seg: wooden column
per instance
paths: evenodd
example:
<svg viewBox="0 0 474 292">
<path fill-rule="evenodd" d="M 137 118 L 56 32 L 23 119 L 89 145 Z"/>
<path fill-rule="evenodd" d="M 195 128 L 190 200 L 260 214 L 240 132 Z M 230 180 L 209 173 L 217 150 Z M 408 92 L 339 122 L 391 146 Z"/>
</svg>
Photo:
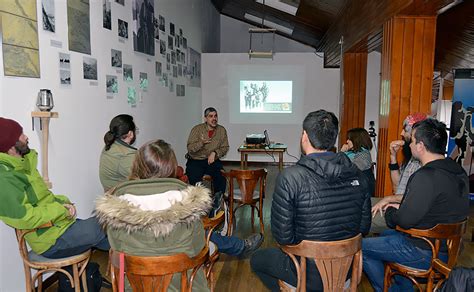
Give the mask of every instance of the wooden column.
<svg viewBox="0 0 474 292">
<path fill-rule="evenodd" d="M 339 147 L 347 140 L 346 134 L 349 129 L 357 127 L 364 127 L 365 114 L 366 94 L 367 61 L 367 53 L 345 53 L 343 61 L 343 96 L 340 115 L 340 124 Z"/>
<path fill-rule="evenodd" d="M 381 197 L 393 194 L 388 166 L 389 160 L 389 145 L 391 141 L 400 139 L 402 124 L 407 115 L 416 112 L 430 113 L 431 105 L 432 85 L 434 61 L 436 26 L 436 16 L 397 16 L 392 18 L 384 24 L 383 33 L 381 92 L 377 170 L 377 181 L 376 194 Z"/>
</svg>

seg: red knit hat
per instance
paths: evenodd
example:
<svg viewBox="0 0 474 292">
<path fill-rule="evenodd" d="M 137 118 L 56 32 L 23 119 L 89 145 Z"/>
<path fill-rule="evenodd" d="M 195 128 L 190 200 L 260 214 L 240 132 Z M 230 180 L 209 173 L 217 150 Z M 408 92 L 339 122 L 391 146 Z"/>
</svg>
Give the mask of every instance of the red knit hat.
<svg viewBox="0 0 474 292">
<path fill-rule="evenodd" d="M 13 146 L 14 146 L 19 139 L 23 131 L 22 127 L 17 122 L 13 120 L 0 117 L 0 151 L 5 153 Z"/>
<path fill-rule="evenodd" d="M 417 112 L 418 113 L 415 113 L 408 115 L 404 121 L 403 126 L 404 126 L 406 131 L 410 132 L 414 124 L 418 122 L 422 121 L 428 118 L 428 117 L 426 114 Z"/>
</svg>

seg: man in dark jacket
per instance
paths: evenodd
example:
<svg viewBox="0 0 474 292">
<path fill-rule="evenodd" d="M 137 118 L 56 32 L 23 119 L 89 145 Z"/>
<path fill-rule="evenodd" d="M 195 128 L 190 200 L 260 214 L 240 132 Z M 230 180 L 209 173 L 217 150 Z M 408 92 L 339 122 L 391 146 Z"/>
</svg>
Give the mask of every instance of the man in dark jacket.
<svg viewBox="0 0 474 292">
<path fill-rule="evenodd" d="M 355 165 L 351 163 L 345 154 L 328 152 L 334 145 L 338 134 L 338 120 L 333 113 L 323 110 L 319 110 L 308 114 L 303 123 L 303 131 L 301 141 L 301 149 L 304 154 L 295 166 L 286 169 L 278 176 L 273 197 L 271 216 L 271 227 L 273 236 L 279 245 L 292 245 L 297 244 L 303 240 L 330 241 L 346 239 L 361 233 L 366 234 L 369 230 L 371 221 L 370 204 L 370 198 L 367 181 Z M 253 270 L 267 287 L 273 291 L 279 291 L 278 278 L 296 287 L 296 269 L 290 258 L 277 247 L 257 251 L 251 259 L 251 265 Z M 323 290 L 321 278 L 313 261 L 307 265 L 307 291 Z"/>
<path fill-rule="evenodd" d="M 451 159 L 444 157 L 447 139 L 446 126 L 442 123 L 433 119 L 428 119 L 417 123 L 413 127 L 410 147 L 413 156 L 421 162 L 422 167 L 410 177 L 401 203 L 388 204 L 385 208 L 385 217 L 388 227 L 393 228 L 397 225 L 405 229 L 413 228 L 422 229 L 428 229 L 439 223 L 454 223 L 462 221 L 467 217 L 469 210 L 469 197 L 468 193 L 469 181 L 465 171 Z M 364 239 L 362 244 L 363 254 L 363 267 L 372 285 L 376 291 L 382 291 L 384 276 L 384 262 L 394 262 L 415 268 L 424 269 L 429 268 L 431 260 L 431 250 L 427 243 L 419 239 L 408 237 L 397 231 L 387 230 L 379 237 Z M 413 286 L 408 279 L 398 276 L 390 288 L 394 291 L 413 291 Z M 446 260 L 447 256 L 446 252 L 447 248 L 445 244 L 440 247 L 440 258 Z"/>
</svg>

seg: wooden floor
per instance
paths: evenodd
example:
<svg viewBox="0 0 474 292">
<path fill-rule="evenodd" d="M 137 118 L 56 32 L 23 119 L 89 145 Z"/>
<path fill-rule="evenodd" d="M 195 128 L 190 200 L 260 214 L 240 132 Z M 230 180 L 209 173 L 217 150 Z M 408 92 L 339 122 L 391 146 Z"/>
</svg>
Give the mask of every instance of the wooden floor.
<svg viewBox="0 0 474 292">
<path fill-rule="evenodd" d="M 248 258 L 242 259 L 225 255 L 221 255 L 220 260 L 215 264 L 216 284 L 216 291 L 251 291 L 255 292 L 264 291 L 268 291 L 251 270 Z M 270 211 L 275 179 L 278 173 L 278 166 L 267 166 L 268 174 L 266 196 L 264 206 L 265 240 L 261 248 L 271 247 L 275 247 L 276 244 L 271 234 L 270 225 Z M 465 236 L 464 247 L 458 261 L 458 266 L 469 267 L 474 267 L 474 243 L 471 242 L 471 232 L 474 226 L 474 206 L 471 206 L 471 213 L 468 230 Z M 244 238 L 251 234 L 252 230 L 250 220 L 250 207 L 243 207 L 238 210 L 236 215 L 237 219 L 236 228 L 234 235 Z M 93 261 L 98 262 L 101 266 L 101 271 L 104 276 L 105 273 L 105 267 L 107 263 L 107 253 L 100 252 L 96 252 L 93 257 Z M 361 283 L 358 288 L 358 291 L 373 291 L 368 281 L 364 276 Z M 258 233 L 259 226 L 256 216 L 255 229 Z M 47 291 L 56 291 L 53 287 Z M 233 167 L 225 166 L 227 170 Z M 102 289 L 102 291 L 108 291 L 108 289 Z"/>
</svg>

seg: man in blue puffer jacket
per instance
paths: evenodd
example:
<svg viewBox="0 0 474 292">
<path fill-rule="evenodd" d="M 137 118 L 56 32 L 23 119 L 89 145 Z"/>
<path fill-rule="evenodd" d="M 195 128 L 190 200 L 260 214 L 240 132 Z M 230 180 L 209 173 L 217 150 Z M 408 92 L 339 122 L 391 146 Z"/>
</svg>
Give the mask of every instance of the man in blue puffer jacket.
<svg viewBox="0 0 474 292">
<path fill-rule="evenodd" d="M 295 166 L 287 168 L 277 177 L 273 198 L 271 216 L 271 227 L 273 236 L 279 245 L 291 245 L 298 244 L 303 240 L 326 241 L 332 241 L 350 238 L 360 233 L 367 234 L 370 228 L 371 220 L 371 208 L 370 197 L 367 180 L 358 169 L 347 157 L 344 153 L 334 153 L 329 151 L 335 144 L 338 132 L 338 120 L 333 113 L 323 110 L 319 110 L 308 114 L 303 123 L 303 132 L 301 140 L 302 157 Z M 290 258 L 278 248 L 270 248 L 255 252 L 251 260 L 251 265 L 253 270 L 271 291 L 279 291 L 278 278 L 292 285 L 296 286 L 296 269 Z M 322 291 L 323 287 L 321 278 L 314 262 L 308 263 L 307 268 L 307 291 Z"/>
</svg>

